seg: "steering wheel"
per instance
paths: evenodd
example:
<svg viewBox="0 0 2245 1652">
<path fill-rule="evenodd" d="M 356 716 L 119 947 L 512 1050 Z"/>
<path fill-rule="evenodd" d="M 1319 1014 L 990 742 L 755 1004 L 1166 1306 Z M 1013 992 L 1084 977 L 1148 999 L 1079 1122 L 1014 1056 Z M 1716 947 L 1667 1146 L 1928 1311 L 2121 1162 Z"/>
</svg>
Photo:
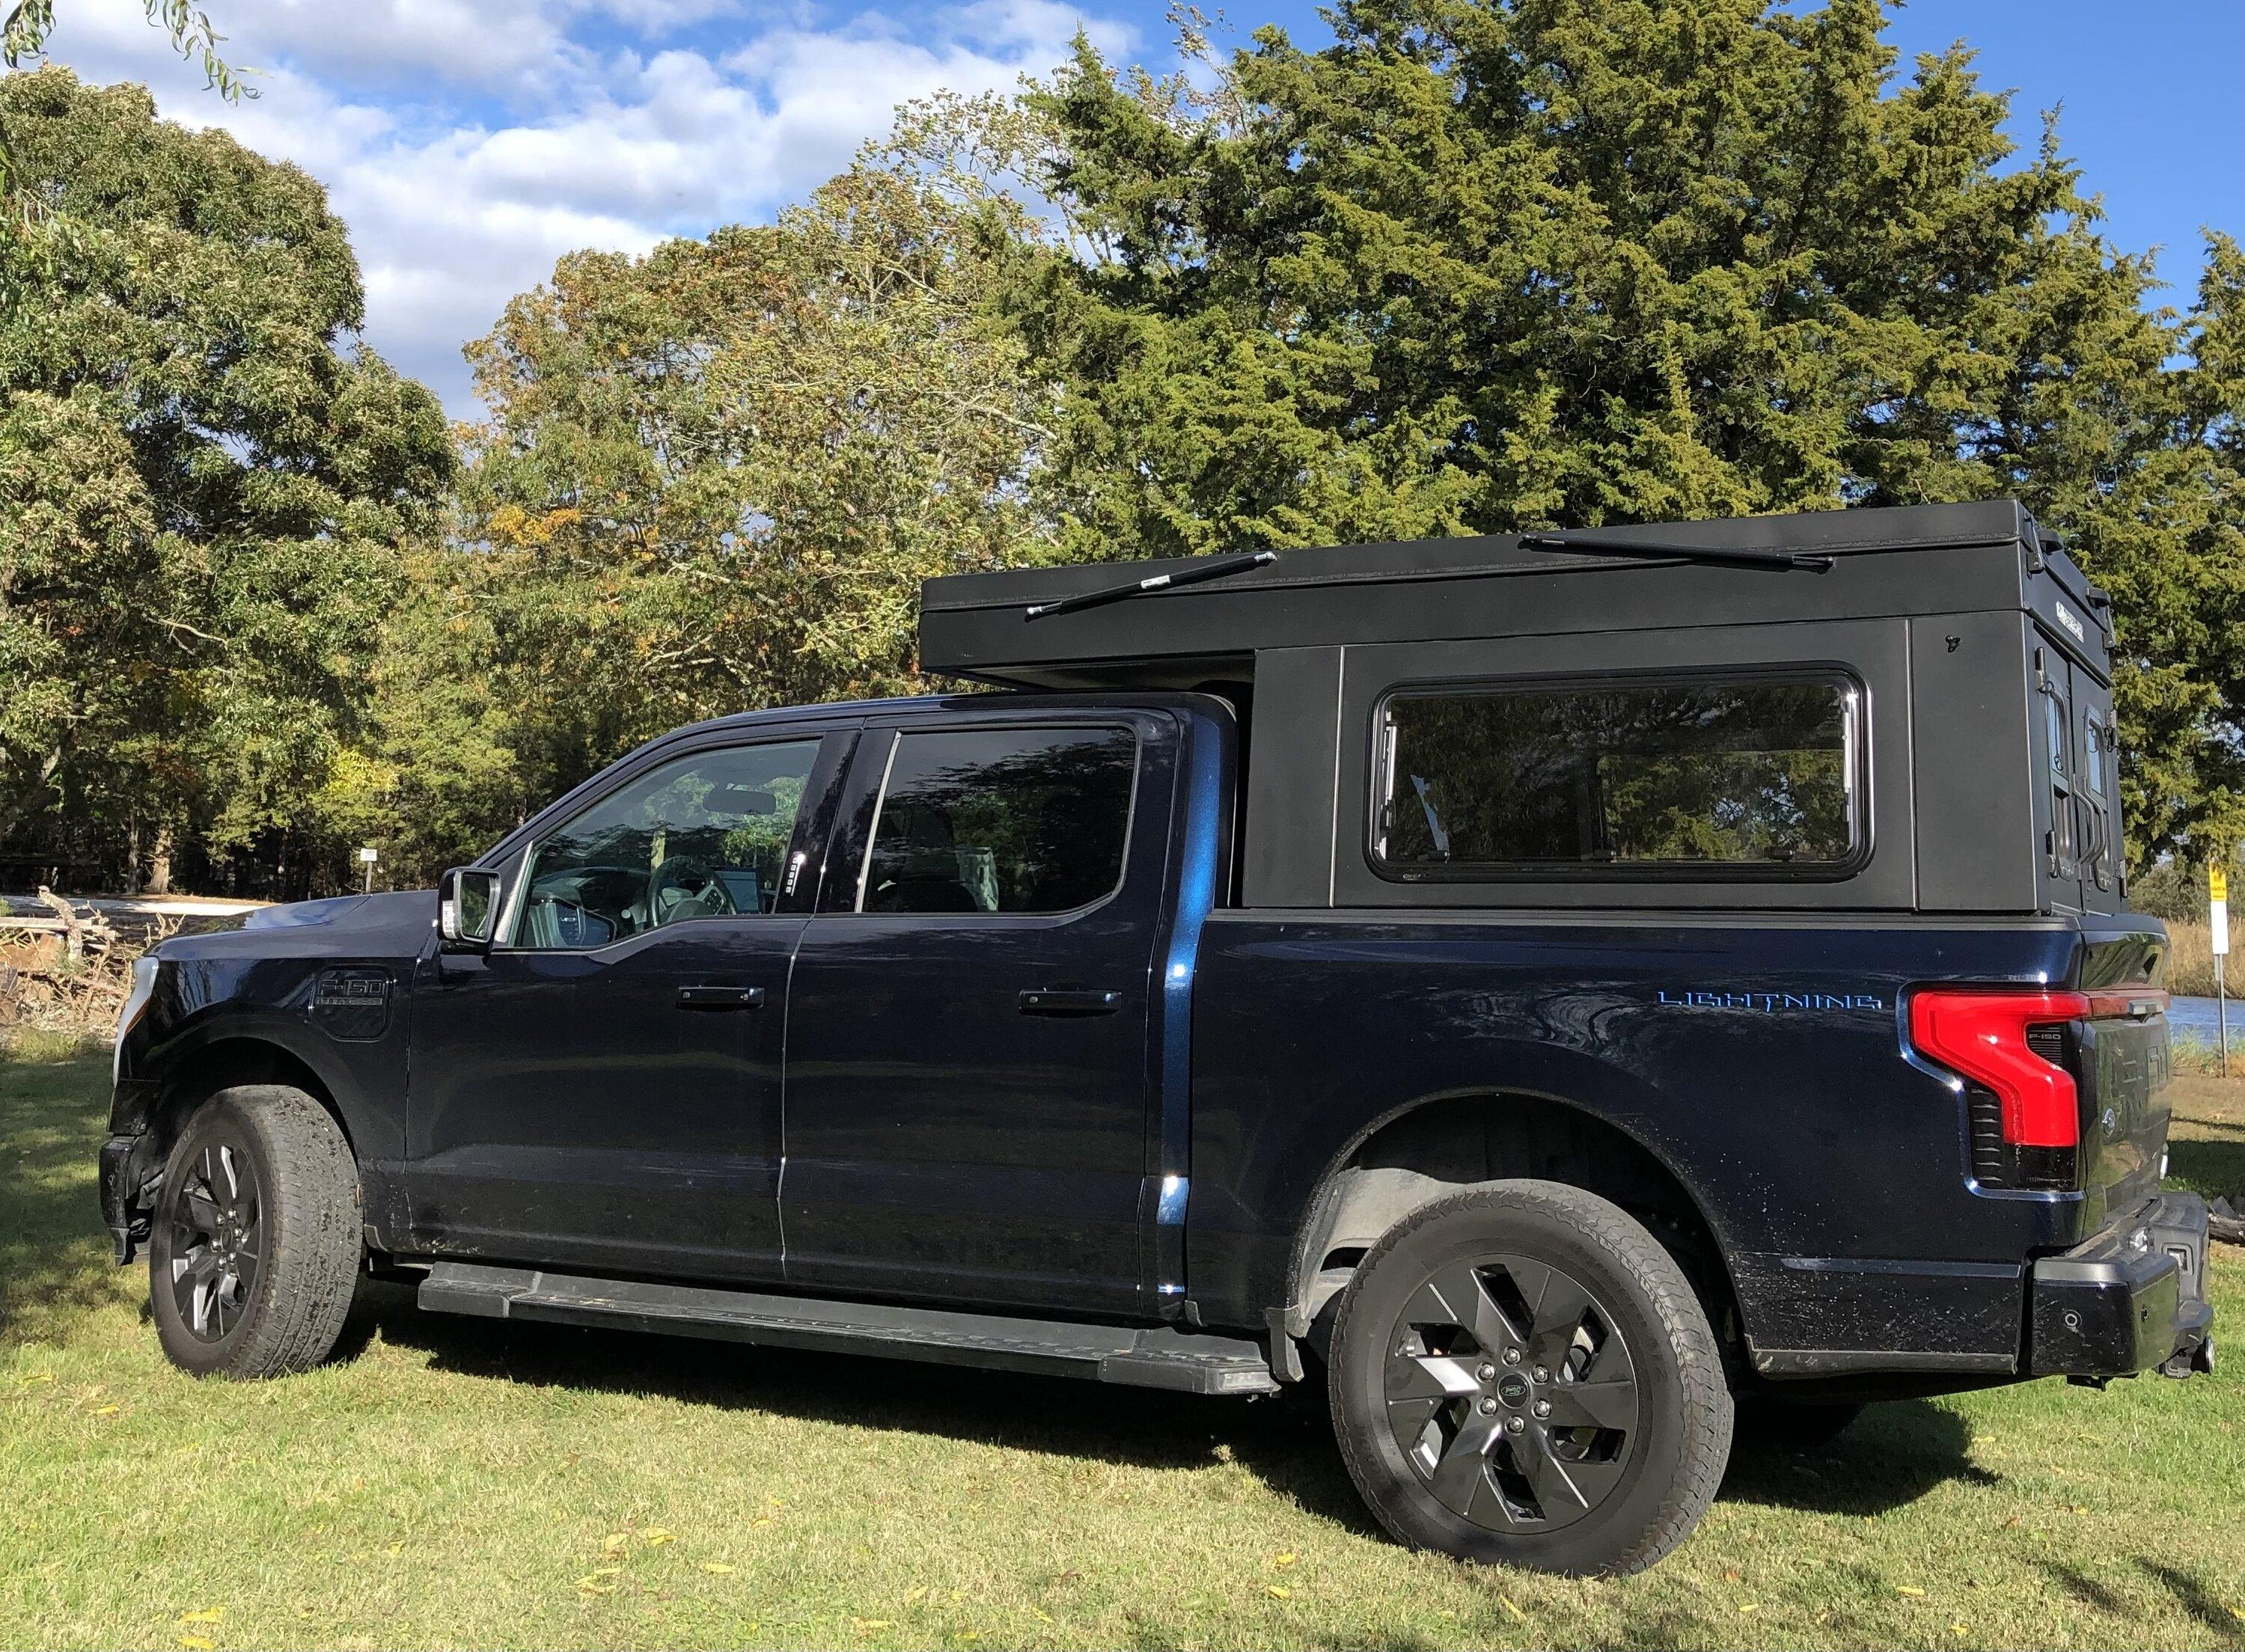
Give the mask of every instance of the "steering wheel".
<svg viewBox="0 0 2245 1652">
<path fill-rule="evenodd" d="M 667 858 L 652 874 L 647 904 L 652 927 L 659 927 L 682 916 L 730 915 L 736 911 L 727 888 L 708 860 L 694 855 L 680 855 Z M 699 904 L 700 911 L 688 912 L 682 911 L 690 904 Z"/>
</svg>

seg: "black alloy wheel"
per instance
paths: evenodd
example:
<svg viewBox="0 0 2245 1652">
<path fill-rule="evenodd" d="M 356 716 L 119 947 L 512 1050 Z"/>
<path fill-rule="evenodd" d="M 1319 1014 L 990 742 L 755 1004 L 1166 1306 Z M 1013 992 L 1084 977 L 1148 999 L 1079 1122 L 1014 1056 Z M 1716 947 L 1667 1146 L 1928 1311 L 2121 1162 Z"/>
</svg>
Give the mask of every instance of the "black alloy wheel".
<svg viewBox="0 0 2245 1652">
<path fill-rule="evenodd" d="M 1440 1503 L 1478 1527 L 1505 1533 L 1556 1530 L 1588 1515 L 1612 1493 L 1626 1469 L 1638 1432 L 1640 1407 L 1635 1366 L 1611 1313 L 1584 1284 L 1558 1267 L 1523 1256 L 1499 1255 L 1448 1264 L 1424 1283 L 1399 1313 L 1388 1340 L 1386 1409 L 1397 1444 Z"/>
<path fill-rule="evenodd" d="M 200 1341 L 220 1342 L 239 1324 L 261 1272 L 264 1236 L 262 1192 L 246 1143 L 228 1140 L 223 1132 L 207 1138 L 187 1166 L 170 1211 L 169 1269 L 173 1305 L 182 1325 Z"/>
<path fill-rule="evenodd" d="M 1359 1263 L 1334 1313 L 1326 1385 L 1337 1444 L 1371 1513 L 1401 1542 L 1467 1560 L 1582 1575 L 1627 1574 L 1650 1566 L 1689 1535 L 1713 1497 L 1729 1453 L 1734 1413 L 1720 1350 L 1705 1306 L 1676 1259 L 1638 1218 L 1597 1194 L 1556 1181 L 1523 1179 L 1476 1182 L 1419 1207 L 1394 1225 Z"/>
</svg>

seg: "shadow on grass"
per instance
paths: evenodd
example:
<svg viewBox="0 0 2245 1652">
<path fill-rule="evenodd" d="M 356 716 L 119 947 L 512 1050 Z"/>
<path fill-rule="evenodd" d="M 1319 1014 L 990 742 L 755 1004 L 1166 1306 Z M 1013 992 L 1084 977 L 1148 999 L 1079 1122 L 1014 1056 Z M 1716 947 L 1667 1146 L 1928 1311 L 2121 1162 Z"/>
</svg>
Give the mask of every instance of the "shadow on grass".
<svg viewBox="0 0 2245 1652">
<path fill-rule="evenodd" d="M 2134 1567 L 2170 1596 L 2180 1609 L 2227 1642 L 2245 1644 L 2245 1628 L 2210 1585 L 2173 1566 L 2140 1559 L 2133 1562 Z M 2038 1562 L 2060 1592 L 2070 1599 L 2119 1619 L 2138 1615 L 2139 1605 L 2074 1564 L 2045 1558 Z"/>
<path fill-rule="evenodd" d="M 99 1055 L 48 1060 L 22 1058 L 0 1046 L 0 1341 L 51 1339 L 64 1333 L 72 1317 L 113 1304 L 117 1297 L 112 1256 L 99 1214 L 93 1162 L 104 1129 L 107 1067 Z"/>
<path fill-rule="evenodd" d="M 425 1351 L 439 1369 L 528 1385 L 664 1397 L 688 1403 L 761 1411 L 793 1418 L 1007 1446 L 1145 1467 L 1190 1469 L 1236 1459 L 1304 1509 L 1368 1534 L 1373 1529 L 1333 1450 L 1322 1409 L 1295 1393 L 1255 1403 L 914 1362 L 532 1324 L 501 1323 L 419 1311 L 409 1286 L 380 1285 L 363 1290 L 340 1353 L 352 1354 L 377 1333 L 386 1342 Z"/>
<path fill-rule="evenodd" d="M 2203 1626 L 2233 1643 L 2245 1643 L 2245 1622 L 2241 1622 L 2231 1607 L 2207 1584 L 2172 1566 L 2140 1560 L 2136 1562 L 2137 1567 L 2167 1592 L 2185 1612 Z"/>
<path fill-rule="evenodd" d="M 1869 1405 L 1855 1423 L 1830 1442 L 1808 1448 L 1757 1435 L 1743 1426 L 1735 1442 L 1719 1496 L 1726 1500 L 1774 1506 L 1819 1513 L 1869 1517 L 1913 1502 L 1946 1482 L 1994 1485 L 1997 1477 L 1970 1461 L 1970 1425 L 1965 1418 L 1925 1399 L 1913 1399 Z"/>
<path fill-rule="evenodd" d="M 1306 1511 L 1365 1535 L 1376 1533 L 1335 1452 L 1321 1396 L 1294 1390 L 1274 1399 L 1245 1402 L 939 1365 L 532 1324 L 510 1324 L 420 1312 L 407 1286 L 377 1286 L 364 1292 L 341 1353 L 353 1354 L 372 1337 L 424 1351 L 443 1370 L 532 1385 L 638 1394 L 1157 1468 L 1195 1468 L 1233 1459 Z M 1970 1429 L 1963 1418 L 1920 1400 L 1874 1407 L 1838 1440 L 1808 1453 L 1743 1438 L 1735 1449 L 1723 1497 L 1820 1513 L 1872 1515 L 1913 1501 L 1947 1480 L 1991 1478 L 1967 1460 Z"/>
</svg>

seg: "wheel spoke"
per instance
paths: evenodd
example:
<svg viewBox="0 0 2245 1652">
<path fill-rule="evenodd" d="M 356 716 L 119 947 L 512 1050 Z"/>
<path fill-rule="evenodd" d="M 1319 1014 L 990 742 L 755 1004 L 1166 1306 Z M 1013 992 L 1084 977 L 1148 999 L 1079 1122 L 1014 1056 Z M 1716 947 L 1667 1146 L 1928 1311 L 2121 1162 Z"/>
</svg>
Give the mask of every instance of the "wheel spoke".
<svg viewBox="0 0 2245 1652">
<path fill-rule="evenodd" d="M 1550 1407 L 1548 1423 L 1555 1428 L 1585 1426 L 1627 1432 L 1636 1426 L 1638 1412 L 1638 1399 L 1633 1375 L 1619 1375 L 1585 1382 L 1555 1382 L 1542 1388 L 1538 1394 Z"/>
<path fill-rule="evenodd" d="M 1509 1344 L 1526 1340 L 1527 1327 L 1514 1324 L 1491 1295 L 1478 1267 L 1461 1263 L 1443 1269 L 1434 1276 L 1428 1288 L 1449 1309 L 1449 1322 L 1468 1330 L 1482 1351 L 1494 1355 Z"/>
<path fill-rule="evenodd" d="M 1555 1525 L 1567 1523 L 1597 1505 L 1618 1480 L 1623 1469 L 1620 1461 L 1563 1460 L 1554 1453 L 1546 1431 L 1532 1428 L 1512 1439 L 1513 1463 L 1531 1487 L 1546 1521 Z"/>
<path fill-rule="evenodd" d="M 1543 1279 L 1534 1297 L 1532 1335 L 1539 1344 L 1551 1340 L 1560 1350 L 1570 1344 L 1593 1303 L 1589 1292 L 1566 1274 L 1557 1269 L 1543 1268 Z"/>
<path fill-rule="evenodd" d="M 1439 1399 L 1476 1394 L 1479 1386 L 1471 1369 L 1462 1361 L 1443 1356 L 1403 1356 L 1391 1357 L 1387 1368 L 1387 1394 L 1389 1403 L 1425 1398 Z"/>
<path fill-rule="evenodd" d="M 181 1189 L 181 1203 L 186 1219 L 194 1230 L 207 1235 L 217 1234 L 222 1213 L 220 1205 L 207 1193 L 188 1185 Z"/>
<path fill-rule="evenodd" d="M 1502 1425 L 1496 1418 L 1472 1412 L 1452 1439 L 1430 1478 L 1429 1489 L 1443 1505 L 1462 1516 L 1473 1520 L 1476 1504 L 1485 1501 L 1483 1495 L 1487 1484 L 1488 1452 Z"/>
</svg>

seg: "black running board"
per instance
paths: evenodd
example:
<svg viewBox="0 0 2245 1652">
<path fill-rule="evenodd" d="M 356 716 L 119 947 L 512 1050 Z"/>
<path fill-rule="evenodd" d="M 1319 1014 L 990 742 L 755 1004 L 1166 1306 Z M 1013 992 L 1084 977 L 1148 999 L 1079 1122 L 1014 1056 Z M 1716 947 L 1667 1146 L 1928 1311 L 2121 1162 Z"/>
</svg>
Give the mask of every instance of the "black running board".
<svg viewBox="0 0 2245 1652">
<path fill-rule="evenodd" d="M 1215 1395 L 1271 1393 L 1278 1388 L 1261 1344 L 1251 1340 L 1182 1332 L 1171 1328 L 1141 1329 L 743 1292 L 728 1290 L 606 1279 L 439 1261 L 420 1283 L 417 1300 L 423 1309 L 480 1317 L 626 1328 L 771 1345 L 829 1351 L 1087 1378 L 1112 1383 Z"/>
</svg>

